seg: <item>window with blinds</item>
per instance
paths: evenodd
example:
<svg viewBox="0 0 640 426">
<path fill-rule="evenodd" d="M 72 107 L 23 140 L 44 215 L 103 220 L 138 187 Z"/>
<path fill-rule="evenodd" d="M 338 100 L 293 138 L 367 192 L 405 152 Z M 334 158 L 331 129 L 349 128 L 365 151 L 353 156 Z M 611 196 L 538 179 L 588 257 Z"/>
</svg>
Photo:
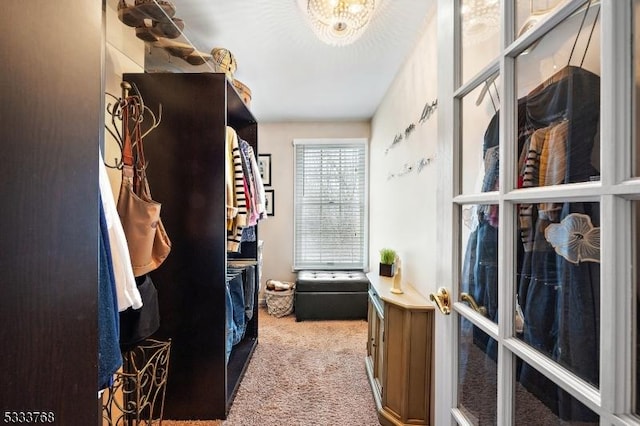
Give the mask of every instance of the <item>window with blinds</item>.
<svg viewBox="0 0 640 426">
<path fill-rule="evenodd" d="M 294 269 L 364 269 L 368 261 L 367 252 L 367 139 L 342 139 L 320 140 L 299 139 L 294 141 L 295 162 L 294 197 Z"/>
</svg>

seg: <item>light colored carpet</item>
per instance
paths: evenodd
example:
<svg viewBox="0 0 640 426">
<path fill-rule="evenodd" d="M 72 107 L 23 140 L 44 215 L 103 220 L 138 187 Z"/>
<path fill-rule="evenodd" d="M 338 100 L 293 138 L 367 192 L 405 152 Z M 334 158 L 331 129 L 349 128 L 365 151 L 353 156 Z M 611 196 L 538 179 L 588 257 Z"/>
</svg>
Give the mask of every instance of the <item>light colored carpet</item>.
<svg viewBox="0 0 640 426">
<path fill-rule="evenodd" d="M 366 353 L 367 321 L 311 321 L 295 322 L 294 315 L 278 318 L 269 315 L 264 307 L 259 312 L 259 342 L 226 421 L 163 421 L 163 426 L 331 426 L 336 425 L 351 426 L 370 426 L 379 425 L 372 393 L 366 375 L 364 364 Z"/>
</svg>

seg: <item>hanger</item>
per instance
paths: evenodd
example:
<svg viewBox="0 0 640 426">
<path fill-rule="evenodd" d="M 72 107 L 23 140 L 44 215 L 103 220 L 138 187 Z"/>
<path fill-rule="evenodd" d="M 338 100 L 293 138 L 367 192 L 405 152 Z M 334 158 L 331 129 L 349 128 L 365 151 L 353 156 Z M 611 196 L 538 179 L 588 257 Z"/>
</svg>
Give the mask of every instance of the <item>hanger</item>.
<svg viewBox="0 0 640 426">
<path fill-rule="evenodd" d="M 578 39 L 582 30 L 588 12 L 591 8 L 596 6 L 598 7 L 595 20 L 594 20 L 585 51 L 585 55 L 590 43 L 594 28 L 599 16 L 601 2 L 598 0 L 594 1 L 590 0 L 587 5 L 581 22 L 580 27 L 573 45 L 569 61 L 570 63 Z M 548 8 L 543 10 L 534 12 L 532 4 L 530 7 L 531 15 L 520 29 L 517 36 L 519 37 L 543 19 L 545 15 L 552 11 L 555 7 Z M 542 39 L 542 37 L 534 42 L 520 54 L 525 55 L 533 51 Z M 582 60 L 584 62 L 584 55 Z"/>
<path fill-rule="evenodd" d="M 144 114 L 147 113 L 152 117 L 152 125 L 142 134 L 140 138 L 143 139 L 161 123 L 162 119 L 162 104 L 159 104 L 159 111 L 157 117 L 149 107 L 144 104 L 144 100 L 135 83 L 130 83 L 126 81 L 120 84 L 123 88 L 123 95 L 129 95 L 124 97 L 139 105 L 139 110 L 137 115 L 132 118 L 142 124 L 144 120 Z M 136 95 L 130 95 L 129 92 L 132 88 Z"/>
<path fill-rule="evenodd" d="M 143 109 L 138 119 L 141 124 L 144 120 L 144 116 L 145 112 L 151 116 L 152 120 L 152 124 L 141 136 L 142 139 L 148 135 L 152 131 L 161 123 L 162 119 L 162 106 L 163 105 L 159 104 L 159 111 L 157 117 L 149 107 L 145 105 L 142 105 Z"/>
<path fill-rule="evenodd" d="M 109 96 L 115 100 L 115 104 L 107 103 L 106 109 L 111 117 L 110 124 L 105 122 L 105 128 L 109 133 L 118 145 L 121 153 L 124 145 L 124 140 L 121 132 L 119 123 L 121 123 L 123 118 L 123 108 L 126 102 L 122 99 L 108 92 L 104 92 Z M 114 164 L 108 164 L 105 160 L 104 165 L 110 168 L 121 169 L 122 167 L 122 159 L 114 158 Z"/>
<path fill-rule="evenodd" d="M 135 84 L 124 81 L 120 84 L 122 89 L 121 97 L 117 97 L 109 92 L 104 92 L 109 96 L 115 100 L 115 103 L 108 103 L 106 109 L 111 117 L 110 123 L 105 123 L 106 129 L 119 146 L 121 154 L 124 146 L 124 132 L 131 132 L 128 126 L 132 123 L 123 123 L 124 111 L 127 108 L 131 109 L 129 116 L 134 125 L 138 124 L 142 125 L 145 120 L 145 113 L 151 117 L 151 124 L 148 129 L 141 134 L 140 139 L 144 138 L 152 131 L 159 126 L 162 120 L 162 106 L 160 103 L 157 116 L 149 107 L 144 104 L 144 100 Z M 117 169 L 122 169 L 123 164 L 122 159 L 114 158 L 114 164 L 105 163 L 106 167 Z M 134 141 L 133 146 L 138 143 Z"/>
<path fill-rule="evenodd" d="M 496 84 L 496 80 L 500 74 L 496 73 L 491 76 L 484 81 L 484 85 L 480 91 L 480 94 L 478 95 L 478 99 L 476 99 L 476 106 L 480 106 L 484 100 L 484 98 L 488 93 L 490 98 L 493 105 L 493 111 L 498 113 L 498 107 L 491 94 L 491 86 L 492 84 L 496 92 L 496 98 L 498 98 L 498 105 L 500 102 L 500 95 L 498 95 L 498 87 Z"/>
<path fill-rule="evenodd" d="M 489 91 L 490 87 L 490 85 L 494 85 L 496 92 L 496 96 L 498 92 L 495 82 L 495 81 L 499 75 L 497 72 L 485 80 L 485 84 L 482 88 L 480 93 L 475 103 L 476 106 L 478 106 L 483 102 L 484 98 Z M 497 113 L 496 107 L 494 102 L 494 109 Z M 491 96 L 490 92 L 489 95 Z"/>
<path fill-rule="evenodd" d="M 559 81 L 569 75 L 572 71 L 571 63 L 579 37 L 580 37 L 587 15 L 592 6 L 592 1 L 594 0 L 589 0 L 584 13 L 570 53 L 567 65 L 530 91 L 529 96 L 534 95 L 550 85 Z M 600 2 L 598 1 L 593 5 L 598 7 L 595 17 L 591 25 L 591 28 L 579 67 L 582 68 L 592 37 L 596 24 L 599 18 L 600 8 Z"/>
<path fill-rule="evenodd" d="M 587 5 L 583 16 L 571 50 L 567 66 L 571 64 L 572 57 L 579 38 L 581 33 L 588 13 L 592 5 L 593 0 L 589 0 Z M 599 1 L 597 4 L 598 8 L 595 19 L 593 20 L 592 26 L 583 55 L 580 65 L 582 67 L 588 48 L 589 48 L 594 29 L 599 16 L 600 6 Z"/>
<path fill-rule="evenodd" d="M 587 42 L 587 44 L 583 53 L 583 56 L 581 60 L 580 67 L 582 67 L 592 38 L 596 23 L 597 23 L 599 17 L 600 9 L 600 2 L 597 2 L 597 8 L 596 15 L 592 24 L 591 28 Z M 586 11 L 585 12 L 585 17 L 586 15 L 588 10 L 590 9 L 591 5 L 591 0 L 590 0 L 589 5 Z M 581 28 L 582 30 L 582 26 L 581 24 Z"/>
<path fill-rule="evenodd" d="M 552 84 L 558 82 L 566 77 L 572 73 L 571 68 L 568 66 L 562 68 L 537 86 L 529 92 L 528 96 L 532 96 L 536 94 Z"/>
</svg>

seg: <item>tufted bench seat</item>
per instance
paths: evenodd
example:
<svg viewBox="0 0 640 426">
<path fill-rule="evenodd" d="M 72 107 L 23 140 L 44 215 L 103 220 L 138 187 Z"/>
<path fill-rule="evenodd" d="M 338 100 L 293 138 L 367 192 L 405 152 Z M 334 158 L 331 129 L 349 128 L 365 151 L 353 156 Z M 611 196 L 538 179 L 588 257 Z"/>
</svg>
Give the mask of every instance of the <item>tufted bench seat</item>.
<svg viewBox="0 0 640 426">
<path fill-rule="evenodd" d="M 309 320 L 354 319 L 367 319 L 367 298 L 369 282 L 365 274 L 360 271 L 300 271 L 297 276 L 294 302 L 296 321 Z"/>
</svg>

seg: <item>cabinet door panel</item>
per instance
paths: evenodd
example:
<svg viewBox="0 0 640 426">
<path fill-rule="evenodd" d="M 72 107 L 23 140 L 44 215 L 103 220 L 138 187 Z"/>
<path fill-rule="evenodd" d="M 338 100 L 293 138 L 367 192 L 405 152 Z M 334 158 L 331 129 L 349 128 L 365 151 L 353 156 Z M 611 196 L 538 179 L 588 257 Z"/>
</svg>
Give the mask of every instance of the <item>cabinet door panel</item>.
<svg viewBox="0 0 640 426">
<path fill-rule="evenodd" d="M 384 323 L 382 318 L 376 316 L 376 328 L 377 334 L 376 343 L 377 345 L 375 354 L 376 358 L 375 367 L 375 376 L 377 384 L 381 392 L 383 387 L 382 378 L 384 374 L 384 352 L 383 348 L 384 344 Z"/>
<path fill-rule="evenodd" d="M 383 381 L 383 403 L 384 407 L 399 417 L 405 403 L 405 397 L 404 386 L 407 380 L 407 360 L 404 354 L 407 353 L 406 348 L 408 345 L 408 336 L 405 335 L 404 312 L 406 311 L 390 304 L 385 307 L 385 317 L 386 339 L 384 347 L 386 354 L 385 358 L 387 361 L 386 369 Z"/>
<path fill-rule="evenodd" d="M 431 366 L 431 348 L 432 344 L 431 337 L 431 320 L 432 316 L 427 312 L 412 312 L 410 319 L 410 330 L 408 330 L 409 340 L 409 346 L 407 354 L 409 369 L 407 389 L 408 397 L 406 412 L 406 416 L 409 420 L 414 419 L 428 419 L 429 408 L 430 404 L 430 392 L 428 388 L 430 382 Z"/>
</svg>

